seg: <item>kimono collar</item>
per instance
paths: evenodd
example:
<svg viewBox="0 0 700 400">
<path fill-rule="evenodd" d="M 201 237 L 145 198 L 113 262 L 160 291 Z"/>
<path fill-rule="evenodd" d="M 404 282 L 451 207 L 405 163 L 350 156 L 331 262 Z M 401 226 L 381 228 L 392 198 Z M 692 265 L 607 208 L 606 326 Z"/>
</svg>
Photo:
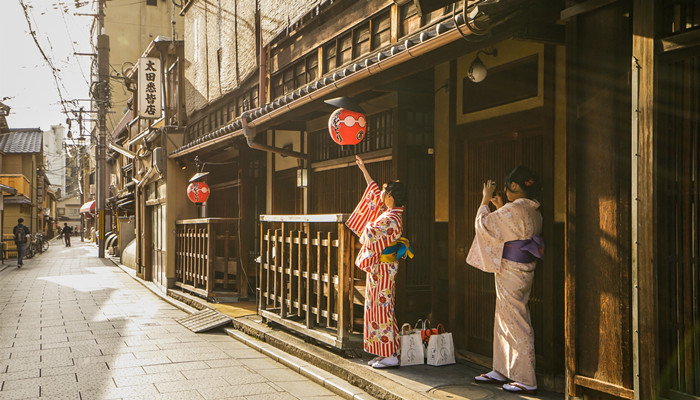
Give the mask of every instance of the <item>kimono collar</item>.
<svg viewBox="0 0 700 400">
<path fill-rule="evenodd" d="M 513 200 L 513 204 L 517 204 L 527 208 L 531 208 L 536 209 L 540 207 L 540 203 L 536 200 L 525 198 L 521 198 L 514 201 Z"/>
<path fill-rule="evenodd" d="M 403 206 L 399 206 L 401 207 L 386 208 L 386 212 L 389 212 L 402 214 L 404 210 L 404 208 Z"/>
</svg>

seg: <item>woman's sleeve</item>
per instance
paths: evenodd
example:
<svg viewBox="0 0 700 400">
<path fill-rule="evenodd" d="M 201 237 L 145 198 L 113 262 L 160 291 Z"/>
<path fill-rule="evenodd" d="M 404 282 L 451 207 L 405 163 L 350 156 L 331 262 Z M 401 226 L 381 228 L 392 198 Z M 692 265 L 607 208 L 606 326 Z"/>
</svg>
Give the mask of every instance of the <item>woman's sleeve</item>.
<svg viewBox="0 0 700 400">
<path fill-rule="evenodd" d="M 509 211 L 503 207 L 492 213 L 487 205 L 483 205 L 478 209 L 475 221 L 475 229 L 477 234 L 485 235 L 493 240 L 501 240 L 503 236 L 503 229 L 508 225 L 504 222 L 509 216 Z"/>
<path fill-rule="evenodd" d="M 466 262 L 471 265 L 486 272 L 499 272 L 501 268 L 501 260 L 504 243 L 504 234 L 507 229 L 507 221 L 511 216 L 510 206 L 506 205 L 491 213 L 487 205 L 483 205 L 478 209 L 475 221 L 475 237 L 467 257 Z"/>
<path fill-rule="evenodd" d="M 368 185 L 360 201 L 351 215 L 345 223 L 348 228 L 358 236 L 362 234 L 363 230 L 368 223 L 375 220 L 381 212 L 380 196 L 381 191 L 375 181 L 371 181 Z"/>
</svg>

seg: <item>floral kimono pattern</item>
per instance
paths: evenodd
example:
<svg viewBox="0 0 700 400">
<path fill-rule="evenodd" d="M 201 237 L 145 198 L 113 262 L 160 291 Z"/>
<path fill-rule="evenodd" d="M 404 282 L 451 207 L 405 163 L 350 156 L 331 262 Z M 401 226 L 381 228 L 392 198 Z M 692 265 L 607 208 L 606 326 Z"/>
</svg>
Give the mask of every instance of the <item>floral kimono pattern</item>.
<svg viewBox="0 0 700 400">
<path fill-rule="evenodd" d="M 538 209 L 540 205 L 537 201 L 522 198 L 506 204 L 495 212 L 490 212 L 488 206 L 481 206 L 477 213 L 475 224 L 476 234 L 466 260 L 471 265 L 486 272 L 494 273 L 497 297 L 494 324 L 493 361 L 493 369 L 511 380 L 536 387 L 535 368 L 534 334 L 527 305 L 531 291 L 536 261 L 529 263 L 519 263 L 502 258 L 504 243 L 513 240 L 524 240 L 541 233 L 542 225 L 542 217 Z"/>
<path fill-rule="evenodd" d="M 398 325 L 395 319 L 395 277 L 398 270 L 398 261 L 390 263 L 380 261 L 382 250 L 401 237 L 403 207 L 387 208 L 381 201 L 381 190 L 373 180 L 368 186 L 360 202 L 346 223 L 349 229 L 359 236 L 362 247 L 355 261 L 356 266 L 367 273 L 365 295 L 364 334 L 364 350 L 369 353 L 384 357 L 399 356 L 399 332 Z"/>
</svg>

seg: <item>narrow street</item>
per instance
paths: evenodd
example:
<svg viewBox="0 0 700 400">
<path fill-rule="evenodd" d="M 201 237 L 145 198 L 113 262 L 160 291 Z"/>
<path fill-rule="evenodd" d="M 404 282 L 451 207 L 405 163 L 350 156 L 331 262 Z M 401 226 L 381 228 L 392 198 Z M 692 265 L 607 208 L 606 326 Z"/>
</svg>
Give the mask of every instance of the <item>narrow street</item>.
<svg viewBox="0 0 700 400">
<path fill-rule="evenodd" d="M 174 320 L 187 314 L 165 302 L 135 281 L 110 261 L 97 258 L 95 246 L 73 239 L 73 247 L 67 248 L 57 240 L 52 240 L 49 251 L 28 260 L 20 270 L 13 261 L 0 274 L 0 398 L 8 400 L 28 398 L 73 399 L 151 398 L 176 399 L 340 399 L 335 394 L 256 351 L 222 333 L 196 334 L 186 329 Z"/>
</svg>

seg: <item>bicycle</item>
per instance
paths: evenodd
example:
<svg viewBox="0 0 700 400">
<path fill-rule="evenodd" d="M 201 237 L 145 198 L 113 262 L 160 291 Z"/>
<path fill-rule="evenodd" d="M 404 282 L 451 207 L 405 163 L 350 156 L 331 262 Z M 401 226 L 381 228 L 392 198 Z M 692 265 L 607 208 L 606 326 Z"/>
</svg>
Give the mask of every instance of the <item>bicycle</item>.
<svg viewBox="0 0 700 400">
<path fill-rule="evenodd" d="M 45 234 L 40 232 L 35 235 L 37 239 L 38 243 L 37 251 L 38 249 L 39 253 L 42 253 L 48 250 L 49 246 L 49 240 Z"/>
<path fill-rule="evenodd" d="M 37 252 L 37 247 L 36 238 L 35 240 L 36 235 L 29 235 L 25 254 L 25 258 L 28 259 L 32 258 Z"/>
</svg>

